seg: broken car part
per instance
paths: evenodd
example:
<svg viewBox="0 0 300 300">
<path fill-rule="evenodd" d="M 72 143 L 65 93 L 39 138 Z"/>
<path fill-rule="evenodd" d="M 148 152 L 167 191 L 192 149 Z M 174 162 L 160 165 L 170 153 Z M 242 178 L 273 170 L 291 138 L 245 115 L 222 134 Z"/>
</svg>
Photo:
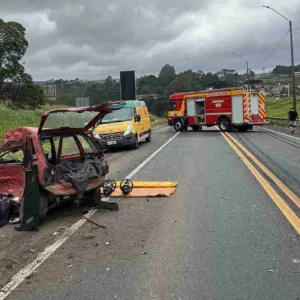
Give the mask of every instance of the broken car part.
<svg viewBox="0 0 300 300">
<path fill-rule="evenodd" d="M 115 192 L 116 186 L 116 182 L 113 180 L 109 180 L 109 179 L 105 181 L 103 189 L 103 192 L 105 196 L 109 196 L 114 190 Z"/>
<path fill-rule="evenodd" d="M 133 189 L 133 182 L 129 179 L 124 179 L 120 184 L 120 188 L 124 195 L 128 195 Z"/>
</svg>

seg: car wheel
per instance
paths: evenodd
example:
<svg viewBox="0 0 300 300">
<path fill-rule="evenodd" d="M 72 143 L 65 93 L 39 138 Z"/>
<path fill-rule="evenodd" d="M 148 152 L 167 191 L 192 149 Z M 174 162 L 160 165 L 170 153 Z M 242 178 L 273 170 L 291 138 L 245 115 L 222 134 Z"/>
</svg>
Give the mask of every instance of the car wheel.
<svg viewBox="0 0 300 300">
<path fill-rule="evenodd" d="M 221 118 L 219 122 L 219 127 L 221 131 L 231 131 L 231 126 L 230 122 L 228 118 Z"/>
<path fill-rule="evenodd" d="M 146 142 L 151 142 L 151 131 L 149 131 L 149 135 L 146 139 Z"/>
<path fill-rule="evenodd" d="M 138 149 L 139 148 L 139 144 L 138 139 L 136 134 L 134 140 L 132 147 L 134 149 Z"/>
<path fill-rule="evenodd" d="M 177 131 L 183 131 L 183 125 L 181 120 L 179 119 L 174 122 L 174 127 L 175 131 L 179 132 Z"/>
</svg>

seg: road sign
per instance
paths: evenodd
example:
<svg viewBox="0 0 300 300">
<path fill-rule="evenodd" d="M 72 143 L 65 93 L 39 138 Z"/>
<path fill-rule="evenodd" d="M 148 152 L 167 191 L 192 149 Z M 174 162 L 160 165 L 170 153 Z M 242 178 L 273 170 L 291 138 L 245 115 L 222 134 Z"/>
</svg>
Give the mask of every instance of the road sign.
<svg viewBox="0 0 300 300">
<path fill-rule="evenodd" d="M 44 94 L 45 100 L 46 102 L 50 102 L 52 103 L 57 101 L 57 91 L 55 83 L 53 86 L 53 84 L 51 85 L 44 85 Z"/>
<path fill-rule="evenodd" d="M 86 107 L 90 105 L 90 101 L 89 97 L 78 97 L 75 99 L 76 107 Z"/>
</svg>

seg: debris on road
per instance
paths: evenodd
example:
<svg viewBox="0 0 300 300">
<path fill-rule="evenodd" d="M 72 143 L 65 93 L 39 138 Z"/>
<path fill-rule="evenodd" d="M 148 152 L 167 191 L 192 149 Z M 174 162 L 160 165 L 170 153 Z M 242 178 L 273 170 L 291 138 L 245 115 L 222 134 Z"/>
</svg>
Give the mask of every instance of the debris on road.
<svg viewBox="0 0 300 300">
<path fill-rule="evenodd" d="M 221 195 L 221 199 L 222 198 L 226 200 L 228 200 L 230 199 L 226 197 Z"/>
<path fill-rule="evenodd" d="M 300 263 L 300 259 L 294 259 L 293 262 L 299 264 Z"/>
<path fill-rule="evenodd" d="M 142 253 L 143 255 L 147 254 L 147 251 L 143 251 Z"/>
<path fill-rule="evenodd" d="M 81 216 L 89 222 L 97 226 L 97 227 L 106 229 L 108 227 L 99 224 L 91 220 L 83 215 Z"/>
<path fill-rule="evenodd" d="M 110 269 L 111 268 L 106 268 L 106 271 L 109 271 Z"/>
<path fill-rule="evenodd" d="M 21 221 L 19 217 L 14 217 L 16 218 L 12 218 L 9 220 L 9 224 L 13 224 L 11 225 L 15 224 L 19 224 Z"/>
<path fill-rule="evenodd" d="M 93 234 L 87 234 L 83 237 L 86 239 L 94 239 L 95 237 L 95 235 Z"/>
</svg>

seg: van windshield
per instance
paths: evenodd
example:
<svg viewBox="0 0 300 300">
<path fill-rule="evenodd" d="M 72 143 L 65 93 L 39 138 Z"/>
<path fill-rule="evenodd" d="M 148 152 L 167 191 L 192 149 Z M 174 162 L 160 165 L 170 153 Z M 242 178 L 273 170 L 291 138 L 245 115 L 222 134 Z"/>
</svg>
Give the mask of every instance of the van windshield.
<svg viewBox="0 0 300 300">
<path fill-rule="evenodd" d="M 117 110 L 113 110 L 112 112 L 105 115 L 101 122 L 101 124 L 108 123 L 120 122 L 127 121 L 131 120 L 133 116 L 133 109 L 130 107 L 126 107 L 128 108 L 122 108 Z"/>
</svg>

